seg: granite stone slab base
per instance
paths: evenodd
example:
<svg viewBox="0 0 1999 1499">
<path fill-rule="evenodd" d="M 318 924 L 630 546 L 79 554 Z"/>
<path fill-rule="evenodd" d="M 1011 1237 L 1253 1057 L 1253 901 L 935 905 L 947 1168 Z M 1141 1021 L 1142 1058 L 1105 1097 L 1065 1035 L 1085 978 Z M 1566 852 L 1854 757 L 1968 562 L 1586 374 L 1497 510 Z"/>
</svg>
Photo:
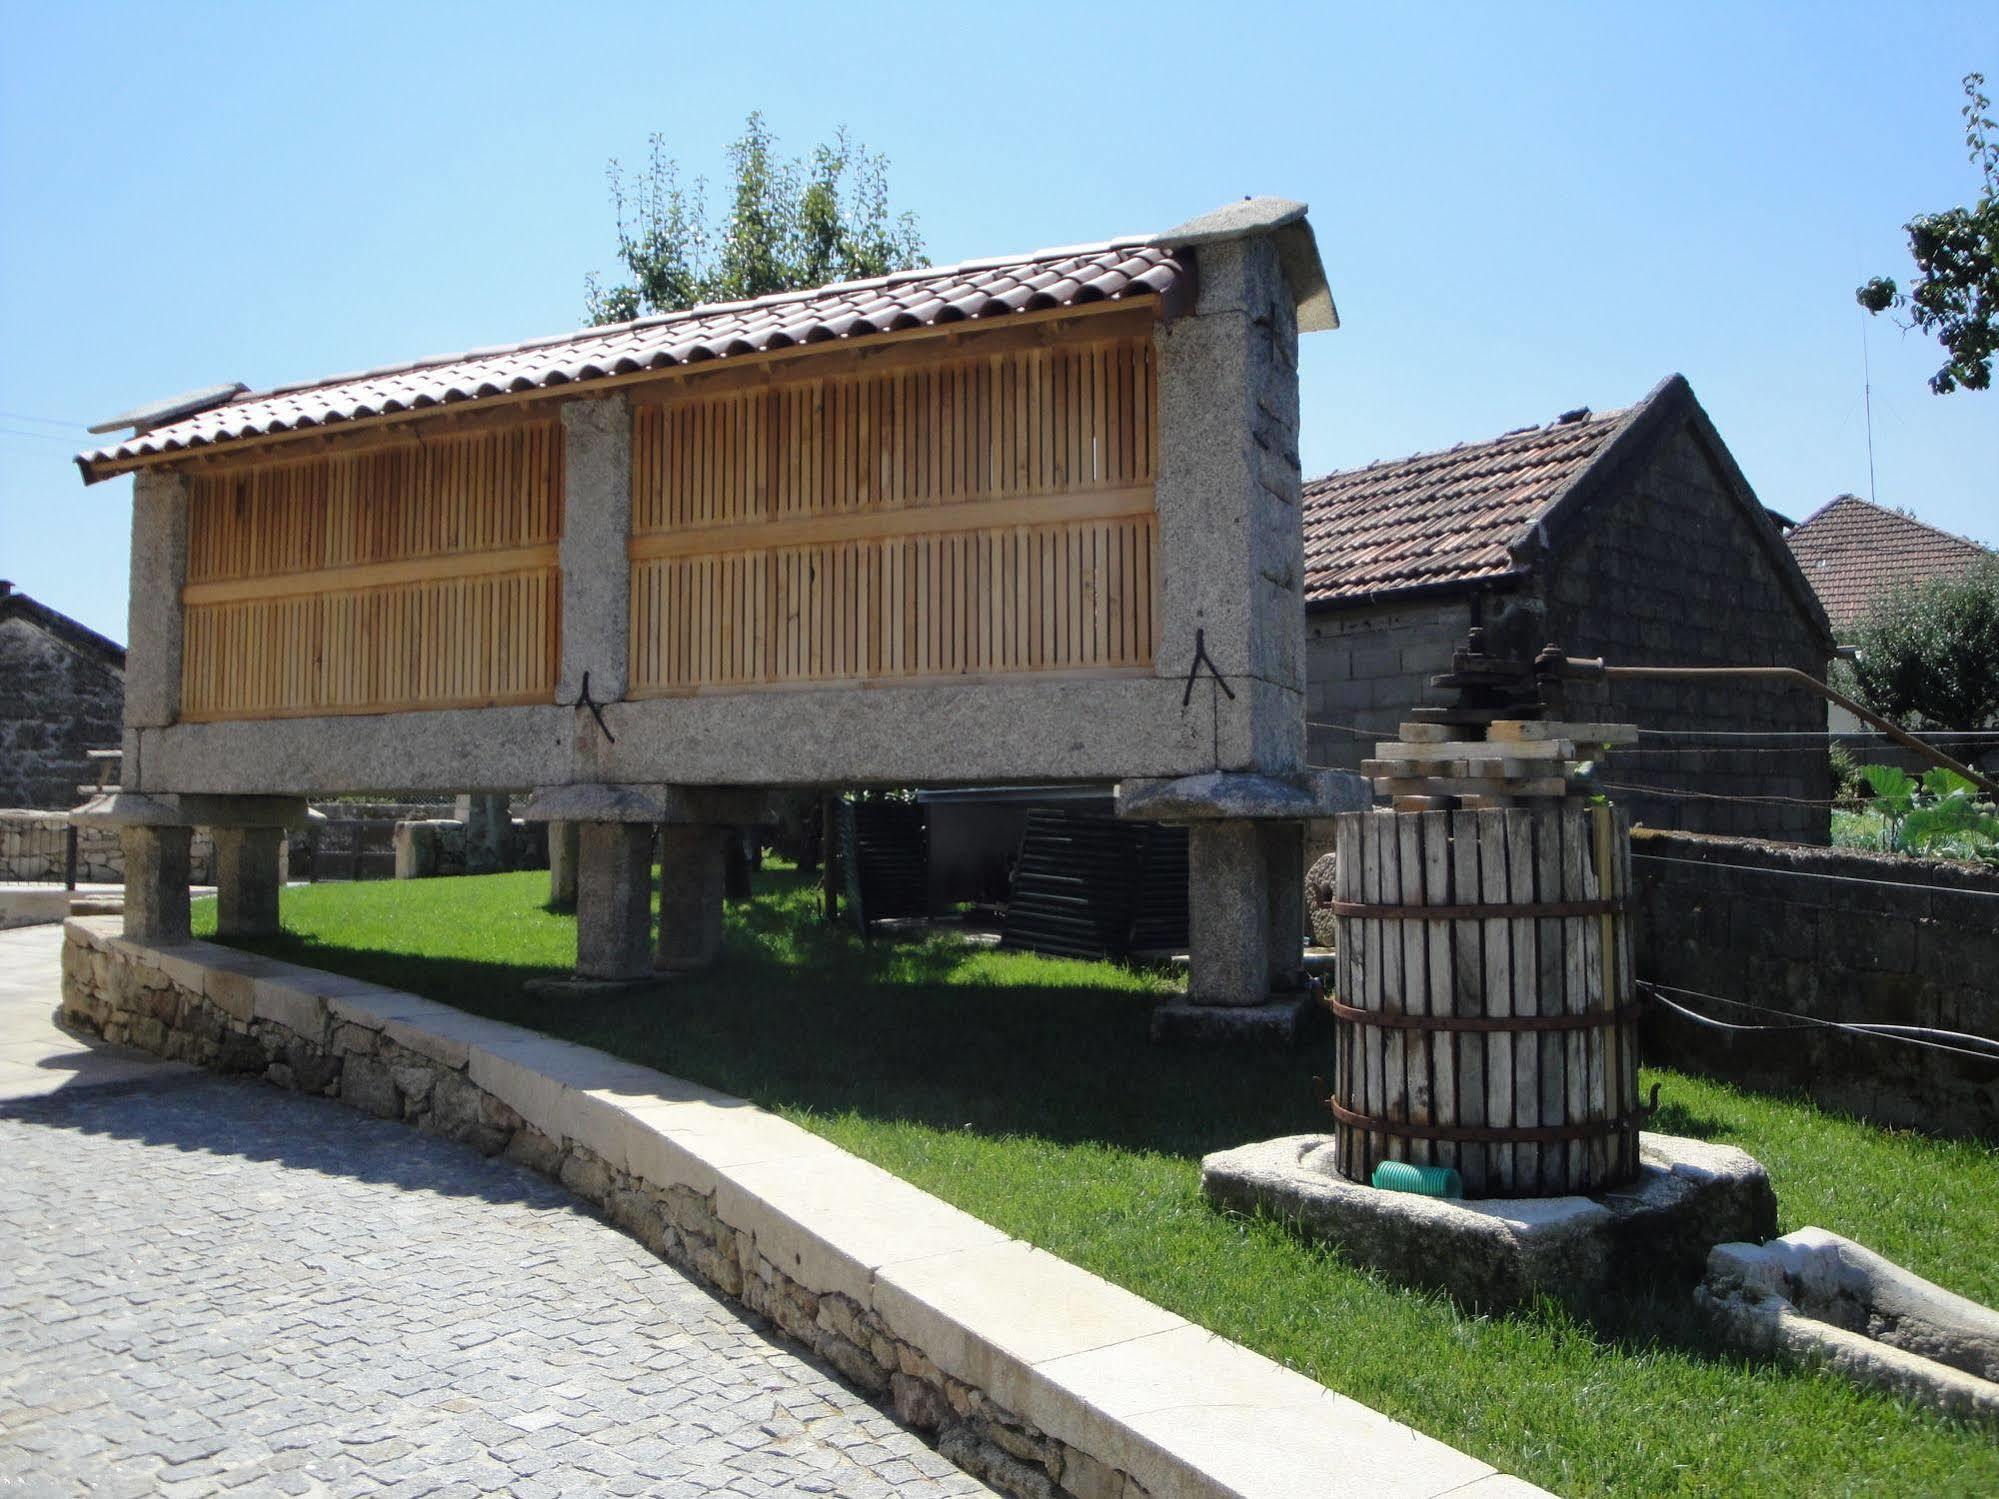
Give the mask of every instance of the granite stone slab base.
<svg viewBox="0 0 1999 1499">
<path fill-rule="evenodd" d="M 1175 1001 L 1158 1006 L 1151 1015 L 1150 1034 L 1154 1043 L 1186 1043 L 1290 1047 L 1298 1044 L 1316 1014 L 1311 999 L 1302 997 L 1252 1006 L 1204 1005 Z"/>
<path fill-rule="evenodd" d="M 1332 1135 L 1301 1135 L 1260 1142 L 1209 1155 L 1203 1160 L 1202 1191 L 1214 1205 L 1243 1212 L 1263 1211 L 1399 1283 L 1446 1293 L 1468 1308 L 1499 1312 L 1545 1294 L 1580 1308 L 1630 1292 L 1690 1287 L 1700 1280 L 1710 1247 L 1723 1241 L 1760 1241 L 1776 1233 L 1776 1201 L 1764 1167 L 1739 1149 L 1648 1133 L 1640 1136 L 1641 1173 L 1629 1187 L 1594 1197 L 1571 1196 L 1530 1199 L 1440 1199 L 1373 1189 L 1334 1173 Z"/>
<path fill-rule="evenodd" d="M 1825 1368 L 1859 1385 L 1883 1390 L 1953 1416 L 1999 1421 L 1999 1312 L 1939 1287 L 1865 1247 L 1821 1228 L 1807 1227 L 1765 1244 L 1725 1243 L 1711 1251 L 1706 1279 L 1695 1293 L 1696 1304 L 1725 1339 L 1748 1353 L 1797 1366 Z"/>
<path fill-rule="evenodd" d="M 649 974 L 639 977 L 624 979 L 599 979 L 573 975 L 556 978 L 528 980 L 522 986 L 524 992 L 538 998 L 594 999 L 619 996 L 641 991 L 659 989 L 666 974 Z"/>
</svg>

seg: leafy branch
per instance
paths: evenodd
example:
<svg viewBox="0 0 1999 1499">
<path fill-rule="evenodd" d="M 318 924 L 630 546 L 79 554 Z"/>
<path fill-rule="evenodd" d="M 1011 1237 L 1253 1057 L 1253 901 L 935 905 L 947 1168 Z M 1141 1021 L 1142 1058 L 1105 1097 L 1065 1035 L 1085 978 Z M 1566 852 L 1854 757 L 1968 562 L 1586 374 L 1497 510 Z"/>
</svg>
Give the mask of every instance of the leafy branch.
<svg viewBox="0 0 1999 1499">
<path fill-rule="evenodd" d="M 1999 351 L 1999 123 L 1992 117 L 1983 74 L 1974 72 L 1962 79 L 1967 101 L 1962 109 L 1968 155 L 1983 177 L 1983 192 L 1973 205 L 1918 216 L 1904 225 L 1919 275 L 1905 294 L 1891 277 L 1873 277 L 1855 291 L 1860 305 L 1875 315 L 1892 308 L 1907 311 L 1908 325 L 1937 338 L 1949 357 L 1928 383 L 1938 395 L 1963 388 L 1981 390 L 1990 388 L 1994 353 Z"/>
</svg>

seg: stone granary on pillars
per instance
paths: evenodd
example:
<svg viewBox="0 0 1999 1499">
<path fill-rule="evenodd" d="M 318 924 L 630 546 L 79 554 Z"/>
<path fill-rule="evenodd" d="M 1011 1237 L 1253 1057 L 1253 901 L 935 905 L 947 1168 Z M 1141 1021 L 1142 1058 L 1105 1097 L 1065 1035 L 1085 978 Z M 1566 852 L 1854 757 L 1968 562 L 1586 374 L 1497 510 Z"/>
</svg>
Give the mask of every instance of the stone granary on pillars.
<svg viewBox="0 0 1999 1499">
<path fill-rule="evenodd" d="M 1684 378 L 1675 374 L 1623 411 L 1571 411 L 1549 425 L 1324 476 L 1303 486 L 1311 764 L 1354 769 L 1425 696 L 1428 676 L 1449 669 L 1453 647 L 1479 624 L 1497 652 L 1527 658 L 1546 643 L 1622 665 L 1790 665 L 1822 678 L 1834 645 L 1823 607 Z M 1794 735 L 1825 728 L 1825 705 L 1815 696 L 1754 682 L 1578 684 L 1571 692 L 1573 717 L 1634 722 L 1650 733 L 1605 769 L 1615 801 L 1648 826 L 1824 843 L 1828 834 L 1828 757 Z"/>
<path fill-rule="evenodd" d="M 990 260 L 718 306 L 258 393 L 227 386 L 123 417 L 133 436 L 79 459 L 86 481 L 135 474 L 124 790 L 78 814 L 126 829 L 129 930 L 154 941 L 185 933 L 188 829 L 217 828 L 222 927 L 254 931 L 275 921 L 276 841 L 314 794 L 363 790 L 532 790 L 531 818 L 578 824 L 578 973 L 613 981 L 710 960 L 719 939 L 725 828 L 758 819 L 769 788 L 1123 781 L 1131 812 L 1200 820 L 1192 885 L 1251 934 L 1195 935 L 1194 997 L 1259 1002 L 1270 984 L 1269 912 L 1297 933 L 1295 880 L 1301 819 L 1336 809 L 1338 782 L 1306 770 L 1296 334 L 1337 323 L 1303 204 L 1257 198 L 1161 234 Z M 662 830 L 661 928 L 652 950 L 647 890 L 655 827 Z"/>
</svg>

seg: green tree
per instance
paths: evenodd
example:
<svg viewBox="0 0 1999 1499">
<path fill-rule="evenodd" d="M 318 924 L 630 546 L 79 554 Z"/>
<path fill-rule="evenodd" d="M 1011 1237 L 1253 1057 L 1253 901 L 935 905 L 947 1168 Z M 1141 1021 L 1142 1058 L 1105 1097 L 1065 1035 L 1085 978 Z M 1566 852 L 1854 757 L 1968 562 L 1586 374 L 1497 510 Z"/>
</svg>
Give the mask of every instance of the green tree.
<svg viewBox="0 0 1999 1499">
<path fill-rule="evenodd" d="M 1870 608 L 1853 633 L 1861 658 L 1851 667 L 1851 680 L 1861 698 L 1879 713 L 1918 726 L 1952 730 L 1974 730 L 1999 725 L 1999 558 L 1990 558 L 1966 573 L 1897 590 Z"/>
<path fill-rule="evenodd" d="M 1917 216 L 1905 225 L 1918 276 L 1905 295 L 1892 278 L 1874 277 L 1856 290 L 1857 301 L 1871 313 L 1905 308 L 1912 326 L 1937 338 L 1949 357 L 1928 383 L 1940 395 L 1962 387 L 1979 390 L 1990 388 L 1994 353 L 1999 351 L 1999 127 L 1990 115 L 1982 73 L 1970 73 L 1962 80 L 1968 100 L 1962 110 L 1968 154 L 1983 175 L 1983 192 L 1973 206 Z"/>
<path fill-rule="evenodd" d="M 853 142 L 844 127 L 805 158 L 784 158 L 760 111 L 752 113 L 727 152 L 730 182 L 724 217 L 711 219 L 708 181 L 698 177 L 687 187 L 662 135 L 651 135 L 647 170 L 629 177 L 615 159 L 606 169 L 617 228 L 617 256 L 628 278 L 606 289 L 594 272 L 586 280 L 588 314 L 596 325 L 715 302 L 733 301 L 927 265 L 915 216 L 890 209 L 886 158 Z"/>
</svg>

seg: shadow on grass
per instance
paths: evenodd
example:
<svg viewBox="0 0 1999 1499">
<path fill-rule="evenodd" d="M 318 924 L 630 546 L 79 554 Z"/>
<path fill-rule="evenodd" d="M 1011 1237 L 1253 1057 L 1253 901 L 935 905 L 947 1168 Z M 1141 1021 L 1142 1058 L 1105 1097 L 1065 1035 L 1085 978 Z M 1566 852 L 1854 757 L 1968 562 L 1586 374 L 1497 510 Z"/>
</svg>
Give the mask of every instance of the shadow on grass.
<svg viewBox="0 0 1999 1499">
<path fill-rule="evenodd" d="M 616 996 L 554 1001 L 524 993 L 526 981 L 561 974 L 560 967 L 395 951 L 393 931 L 375 948 L 293 934 L 239 944 L 270 956 L 412 991 L 479 1014 L 541 1030 L 777 1107 L 1068 1144 L 1086 1142 L 1189 1158 L 1248 1140 L 1328 1128 L 1310 1079 L 1330 1071 L 1329 1047 L 1277 1052 L 1160 1049 L 1147 1038 L 1150 1011 L 1161 995 L 1142 974 L 1093 985 L 1081 966 L 983 950 L 943 940 L 866 943 L 817 919 L 814 889 L 800 876 L 771 871 L 758 876 L 759 899 L 729 907 L 725 958 L 714 970 Z"/>
<path fill-rule="evenodd" d="M 1645 1127 L 1655 1133 L 1689 1137 L 1705 1141 L 1724 1141 L 1738 1136 L 1742 1133 L 1736 1126 L 1716 1115 L 1696 1112 L 1678 1101 L 1662 1101 Z"/>
</svg>

